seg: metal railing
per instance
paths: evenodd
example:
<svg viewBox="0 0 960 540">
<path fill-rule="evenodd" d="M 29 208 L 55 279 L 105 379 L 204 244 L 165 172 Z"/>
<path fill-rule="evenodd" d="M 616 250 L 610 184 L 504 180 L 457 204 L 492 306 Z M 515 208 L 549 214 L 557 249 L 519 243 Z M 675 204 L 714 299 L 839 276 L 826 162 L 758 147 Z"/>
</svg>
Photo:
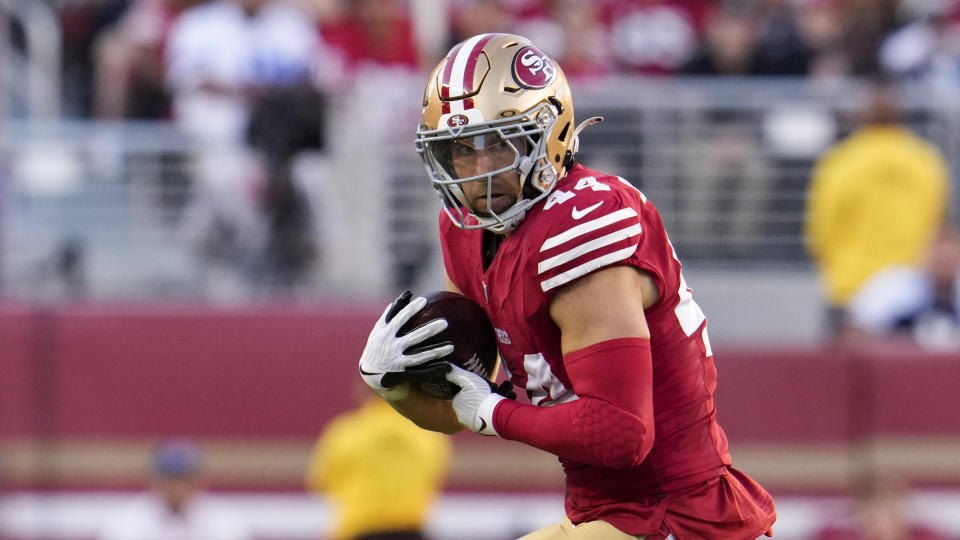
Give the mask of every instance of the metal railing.
<svg viewBox="0 0 960 540">
<path fill-rule="evenodd" d="M 403 286 L 442 282 L 434 230 L 439 205 L 413 149 L 412 132 L 417 120 L 422 76 L 366 84 L 332 100 L 327 128 L 329 144 L 323 152 L 300 158 L 294 168 L 298 184 L 316 218 L 311 229 L 320 251 L 315 267 L 293 288 L 270 288 L 242 273 L 233 287 L 225 287 L 224 260 L 214 270 L 187 226 L 213 175 L 221 174 L 218 204 L 229 206 L 231 195 L 248 196 L 245 169 L 226 157 L 217 165 L 202 148 L 167 123 L 11 122 L 0 145 L 0 156 L 8 156 L 0 198 L 0 294 L 10 297 L 55 298 L 74 291 L 95 298 L 180 298 L 249 299 L 293 293 L 302 298 L 338 296 L 382 297 Z M 852 114 L 861 104 L 863 88 L 849 81 L 817 85 L 804 80 L 624 79 L 574 83 L 578 119 L 599 113 L 607 121 L 582 133 L 581 163 L 622 176 L 639 186 L 658 206 L 682 260 L 704 266 L 756 270 L 808 268 L 802 244 L 803 206 L 811 167 L 820 153 L 853 128 Z M 936 144 L 957 168 L 960 115 L 956 105 L 916 89 L 907 94 L 906 108 L 916 131 Z M 240 228 L 219 233 L 256 236 L 260 231 Z M 245 270 L 258 254 L 247 254 Z"/>
</svg>

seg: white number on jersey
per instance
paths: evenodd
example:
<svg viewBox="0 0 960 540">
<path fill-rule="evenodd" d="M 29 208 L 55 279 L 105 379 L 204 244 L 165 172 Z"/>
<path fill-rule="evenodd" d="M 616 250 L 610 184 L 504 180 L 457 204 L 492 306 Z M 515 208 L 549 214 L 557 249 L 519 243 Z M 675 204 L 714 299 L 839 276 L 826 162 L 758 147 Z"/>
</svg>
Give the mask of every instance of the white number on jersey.
<svg viewBox="0 0 960 540">
<path fill-rule="evenodd" d="M 691 336 L 699 328 L 706 318 L 704 313 L 700 307 L 693 298 L 692 291 L 687 285 L 684 277 L 681 271 L 680 276 L 680 283 L 677 293 L 680 300 L 674 311 L 677 318 L 683 330 L 687 336 Z M 712 356 L 712 350 L 707 333 L 706 327 L 702 333 L 702 337 L 707 356 Z M 669 244 L 674 258 L 679 262 L 679 259 L 672 244 L 668 239 Z"/>
<path fill-rule="evenodd" d="M 604 183 L 600 182 L 593 176 L 590 176 L 579 179 L 573 189 L 578 191 L 589 188 L 593 191 L 611 191 L 610 187 Z M 564 203 L 576 195 L 574 192 L 569 191 L 555 190 L 548 197 L 544 206 L 544 210 L 548 210 L 555 205 Z"/>
<path fill-rule="evenodd" d="M 545 400 L 557 400 L 562 396 L 565 402 L 574 396 L 565 395 L 568 391 L 557 377 L 553 374 L 547 361 L 541 353 L 524 355 L 524 369 L 527 375 L 526 388 L 533 404 L 538 405 Z"/>
<path fill-rule="evenodd" d="M 566 191 L 558 190 L 554 190 L 548 197 L 544 207 L 544 211 L 549 209 L 556 204 L 561 204 L 574 197 L 575 193 Z"/>
<path fill-rule="evenodd" d="M 680 300 L 675 309 L 675 313 L 680 324 L 686 335 L 690 336 L 698 329 L 705 319 L 705 315 L 700 307 L 693 299 L 692 293 L 686 284 L 684 276 L 681 271 L 680 278 L 680 284 L 678 292 Z"/>
<path fill-rule="evenodd" d="M 610 191 L 611 188 L 607 185 L 598 181 L 594 176 L 587 176 L 579 180 L 575 186 L 574 190 L 581 190 L 587 188 L 589 188 L 594 191 Z"/>
</svg>

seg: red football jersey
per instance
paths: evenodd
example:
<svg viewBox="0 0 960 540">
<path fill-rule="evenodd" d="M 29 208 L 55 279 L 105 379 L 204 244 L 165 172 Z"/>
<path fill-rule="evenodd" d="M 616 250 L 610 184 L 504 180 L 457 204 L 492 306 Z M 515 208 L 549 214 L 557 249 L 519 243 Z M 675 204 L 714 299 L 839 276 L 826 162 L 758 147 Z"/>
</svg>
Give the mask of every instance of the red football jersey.
<svg viewBox="0 0 960 540">
<path fill-rule="evenodd" d="M 513 384 L 524 389 L 533 405 L 549 406 L 577 399 L 564 367 L 559 330 L 549 316 L 549 303 L 556 290 L 598 269 L 613 265 L 632 265 L 650 274 L 661 294 L 657 303 L 645 311 L 650 332 L 653 369 L 654 439 L 651 451 L 640 465 L 623 471 L 562 460 L 567 477 L 566 512 L 574 523 L 602 518 L 628 530 L 661 522 L 665 510 L 660 503 L 665 494 L 726 474 L 730 461 L 725 435 L 717 423 L 713 397 L 717 377 L 703 314 L 682 276 L 681 267 L 655 206 L 623 178 L 602 174 L 576 164 L 547 198 L 530 209 L 518 228 L 503 239 L 489 268 L 484 270 L 482 256 L 482 230 L 460 230 L 441 212 L 440 237 L 447 274 L 465 295 L 483 305 L 496 330 L 500 355 Z"/>
</svg>

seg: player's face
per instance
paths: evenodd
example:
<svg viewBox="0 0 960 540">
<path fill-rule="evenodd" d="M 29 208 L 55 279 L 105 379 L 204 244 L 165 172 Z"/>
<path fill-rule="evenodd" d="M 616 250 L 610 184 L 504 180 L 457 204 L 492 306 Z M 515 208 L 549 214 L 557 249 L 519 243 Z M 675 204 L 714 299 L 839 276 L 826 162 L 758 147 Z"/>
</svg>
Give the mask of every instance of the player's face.
<svg viewBox="0 0 960 540">
<path fill-rule="evenodd" d="M 519 172 L 512 168 L 518 157 L 518 151 L 511 142 L 504 140 L 496 133 L 453 140 L 450 144 L 450 157 L 453 170 L 457 178 L 481 177 L 477 180 L 463 183 L 460 186 L 469 204 L 475 212 L 482 214 L 501 213 L 517 202 L 520 194 L 520 181 Z M 493 175 L 488 186 L 488 174 L 504 170 Z"/>
</svg>

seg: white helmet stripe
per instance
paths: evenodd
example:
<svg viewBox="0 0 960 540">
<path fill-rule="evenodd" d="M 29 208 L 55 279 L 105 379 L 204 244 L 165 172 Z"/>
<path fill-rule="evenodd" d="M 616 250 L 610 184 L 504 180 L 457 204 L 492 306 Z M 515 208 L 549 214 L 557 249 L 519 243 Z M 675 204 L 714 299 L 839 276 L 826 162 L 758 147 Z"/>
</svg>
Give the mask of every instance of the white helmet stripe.
<svg viewBox="0 0 960 540">
<path fill-rule="evenodd" d="M 468 39 L 459 49 L 452 61 L 453 65 L 448 82 L 444 81 L 449 87 L 449 96 L 454 97 L 473 92 L 473 72 L 476 65 L 476 61 L 487 42 L 492 38 L 494 34 L 481 34 Z M 464 112 L 466 100 L 460 100 L 451 101 L 451 113 Z"/>
</svg>

